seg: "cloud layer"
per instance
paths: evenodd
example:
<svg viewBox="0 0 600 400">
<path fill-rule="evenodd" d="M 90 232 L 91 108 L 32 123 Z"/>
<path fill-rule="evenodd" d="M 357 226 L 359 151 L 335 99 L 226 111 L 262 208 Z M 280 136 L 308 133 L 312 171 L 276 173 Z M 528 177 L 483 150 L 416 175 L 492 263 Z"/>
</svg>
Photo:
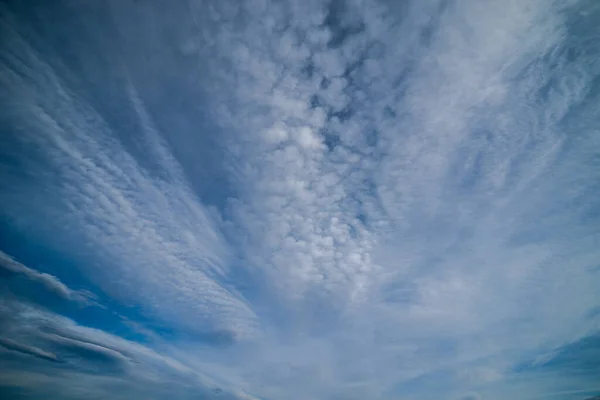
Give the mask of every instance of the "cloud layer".
<svg viewBox="0 0 600 400">
<path fill-rule="evenodd" d="M 68 301 L 102 304 L 98 320 L 56 315 L 11 287 L 2 289 L 10 303 L 2 313 L 20 336 L 3 330 L 0 345 L 14 359 L 2 365 L 2 387 L 28 388 L 33 398 L 50 385 L 68 399 L 67 376 L 86 376 L 80 395 L 96 393 L 108 382 L 128 395 L 160 396 L 171 382 L 181 382 L 183 399 L 196 388 L 207 396 L 278 398 L 485 399 L 554 397 L 572 399 L 597 389 L 590 377 L 598 371 L 559 363 L 572 344 L 589 344 L 600 329 L 598 181 L 598 135 L 599 7 L 592 1 L 407 1 L 197 1 L 167 7 L 158 1 L 137 1 L 23 6 L 14 1 L 0 7 L 3 43 L 0 63 L 1 123 L 7 133 L 0 137 L 2 230 L 18 239 L 0 242 L 6 253 L 0 252 L 2 275 L 21 276 Z M 44 265 L 23 242 L 37 243 L 70 261 L 37 271 L 24 260 Z M 25 368 L 20 357 L 33 357 L 45 364 L 38 370 Z M 77 276 L 86 291 L 70 289 L 64 282 Z M 60 30 L 52 22 L 59 11 L 65 22 Z M 127 385 L 114 375 L 134 376 Z"/>
</svg>

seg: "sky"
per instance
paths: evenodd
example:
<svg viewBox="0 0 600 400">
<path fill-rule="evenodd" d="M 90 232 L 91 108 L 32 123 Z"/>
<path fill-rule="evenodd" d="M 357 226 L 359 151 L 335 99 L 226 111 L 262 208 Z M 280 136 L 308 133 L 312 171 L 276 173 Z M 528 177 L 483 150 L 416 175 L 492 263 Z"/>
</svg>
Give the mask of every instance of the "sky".
<svg viewBox="0 0 600 400">
<path fill-rule="evenodd" d="M 593 0 L 183 0 L 2 0 L 0 8 L 0 398 L 19 399 L 412 400 L 575 400 L 600 395 L 600 2 Z"/>
</svg>

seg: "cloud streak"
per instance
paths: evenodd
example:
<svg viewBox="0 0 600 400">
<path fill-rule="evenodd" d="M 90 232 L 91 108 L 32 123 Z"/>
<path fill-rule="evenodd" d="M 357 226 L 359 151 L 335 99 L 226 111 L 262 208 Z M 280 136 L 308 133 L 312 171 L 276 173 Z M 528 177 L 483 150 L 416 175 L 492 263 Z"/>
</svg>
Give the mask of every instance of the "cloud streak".
<svg viewBox="0 0 600 400">
<path fill-rule="evenodd" d="M 4 307 L 0 313 L 1 318 L 10 318 L 11 324 L 0 326 L 0 346 L 12 352 L 3 354 L 0 366 L 0 394 L 10 394 L 11 388 L 20 388 L 36 398 L 42 396 L 45 390 L 53 390 L 58 398 L 105 397 L 125 398 L 147 391 L 147 396 L 158 396 L 166 394 L 170 388 L 172 394 L 185 399 L 201 395 L 207 398 L 215 398 L 214 391 L 218 387 L 215 381 L 169 357 L 161 354 L 147 347 L 99 330 L 79 325 L 71 320 L 20 302 L 4 299 L 5 304 L 10 304 L 10 314 Z M 231 391 L 219 389 L 224 398 L 235 398 Z M 28 356 L 34 356 L 44 362 L 35 364 Z M 20 337 L 18 342 L 5 336 Z M 119 388 L 118 392 L 113 392 L 114 388 Z"/>
<path fill-rule="evenodd" d="M 58 362 L 57 356 L 52 353 L 47 352 L 38 348 L 20 343 L 8 338 L 0 338 L 0 345 L 7 349 L 19 352 L 25 354 L 31 355 L 38 358 L 54 362 Z"/>
<path fill-rule="evenodd" d="M 53 172 L 60 176 L 61 184 L 47 190 L 58 190 L 59 196 L 68 201 L 38 206 L 53 214 L 57 222 L 72 228 L 71 236 L 52 240 L 66 251 L 77 254 L 77 249 L 67 248 L 81 234 L 94 249 L 93 253 L 104 252 L 95 262 L 112 265 L 110 269 L 89 265 L 89 273 L 111 294 L 125 301 L 144 305 L 165 320 L 191 330 L 211 329 L 213 325 L 220 329 L 231 329 L 243 334 L 252 330 L 254 316 L 248 305 L 235 290 L 220 283 L 226 271 L 227 248 L 209 211 L 194 197 L 166 146 L 154 128 L 132 86 L 128 87 L 126 95 L 140 121 L 139 141 L 154 152 L 161 175 L 155 176 L 128 153 L 107 123 L 91 105 L 74 97 L 64 85 L 61 74 L 65 72 L 45 62 L 45 55 L 35 50 L 11 24 L 7 24 L 10 41 L 6 53 L 8 60 L 24 55 L 36 75 L 28 81 L 10 69 L 10 63 L 4 63 L 3 93 L 16 97 L 10 115 L 15 119 L 27 118 L 30 124 L 23 139 L 32 140 L 49 160 Z M 19 196 L 18 188 L 13 188 L 12 198 Z M 175 310 L 184 306 L 186 317 Z M 85 222 L 89 215 L 94 215 L 92 224 Z M 61 104 L 60 111 L 55 105 Z"/>
<path fill-rule="evenodd" d="M 30 268 L 15 260 L 4 252 L 0 251 L 0 271 L 7 273 L 9 276 L 14 275 L 22 275 L 31 281 L 39 283 L 50 292 L 64 300 L 73 301 L 83 305 L 88 305 L 93 297 L 89 292 L 78 290 L 72 290 L 63 283 L 56 277 L 46 273 L 42 273 Z"/>
</svg>

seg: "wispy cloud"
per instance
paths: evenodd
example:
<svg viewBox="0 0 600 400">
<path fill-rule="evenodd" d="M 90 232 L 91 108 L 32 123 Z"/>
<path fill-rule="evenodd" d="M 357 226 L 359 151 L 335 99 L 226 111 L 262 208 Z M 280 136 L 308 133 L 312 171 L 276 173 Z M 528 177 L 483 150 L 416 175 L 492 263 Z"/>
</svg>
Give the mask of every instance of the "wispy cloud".
<svg viewBox="0 0 600 400">
<path fill-rule="evenodd" d="M 173 359 L 144 346 L 98 330 L 82 326 L 64 317 L 17 302 L 11 302 L 10 314 L 4 307 L 0 312 L 2 319 L 9 318 L 11 323 L 0 327 L 0 346 L 12 352 L 11 354 L 3 353 L 0 371 L 0 394 L 8 394 L 11 387 L 21 388 L 35 397 L 43 396 L 44 391 L 53 390 L 58 398 L 106 397 L 127 398 L 147 391 L 149 397 L 166 393 L 169 386 L 173 394 L 185 399 L 200 395 L 213 399 L 217 388 L 225 398 L 234 398 L 230 390 L 218 388 L 216 382 Z M 42 363 L 32 363 L 28 356 L 38 357 Z M 5 337 L 7 335 L 18 337 L 19 341 Z M 113 391 L 118 387 L 118 393 Z"/>
<path fill-rule="evenodd" d="M 26 266 L 19 262 L 0 250 L 0 273 L 11 275 L 21 275 L 32 281 L 42 284 L 48 291 L 65 300 L 74 301 L 80 304 L 85 305 L 90 304 L 94 296 L 89 292 L 81 290 L 72 290 L 63 283 L 56 277 L 46 273 L 42 273 Z"/>
<path fill-rule="evenodd" d="M 42 350 L 36 347 L 23 344 L 15 341 L 9 338 L 0 338 L 0 345 L 7 349 L 30 355 L 46 360 L 57 362 L 58 360 L 55 354 Z"/>
<path fill-rule="evenodd" d="M 153 126 L 132 86 L 127 91 L 134 112 L 140 119 L 138 140 L 152 152 L 148 156 L 156 163 L 159 173 L 155 175 L 130 154 L 108 124 L 92 106 L 68 90 L 60 75 L 65 73 L 44 61 L 44 55 L 35 50 L 13 26 L 8 25 L 11 40 L 5 53 L 8 60 L 22 55 L 31 66 L 34 76 L 27 79 L 17 74 L 7 63 L 3 64 L 3 91 L 14 98 L 11 118 L 27 120 L 27 131 L 21 139 L 29 141 L 47 157 L 52 172 L 61 178 L 60 185 L 37 189 L 53 191 L 66 202 L 48 203 L 40 198 L 32 200 L 28 207 L 38 207 L 52 214 L 56 222 L 71 229 L 66 236 L 49 239 L 72 254 L 91 251 L 99 257 L 94 261 L 110 267 L 101 268 L 91 263 L 83 266 L 106 291 L 124 301 L 143 305 L 164 320 L 192 330 L 229 329 L 242 336 L 253 329 L 253 312 L 241 296 L 222 282 L 227 269 L 228 251 L 213 216 L 191 192 L 164 142 Z M 88 249 L 72 248 L 79 238 L 85 238 Z M 14 199 L 21 195 L 20 187 L 15 187 L 7 197 Z"/>
</svg>

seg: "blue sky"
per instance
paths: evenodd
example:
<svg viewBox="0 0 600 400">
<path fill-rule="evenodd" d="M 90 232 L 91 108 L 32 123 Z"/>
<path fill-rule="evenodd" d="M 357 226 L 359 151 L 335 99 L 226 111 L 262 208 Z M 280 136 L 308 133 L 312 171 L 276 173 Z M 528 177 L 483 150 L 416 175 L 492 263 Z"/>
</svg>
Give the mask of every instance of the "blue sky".
<svg viewBox="0 0 600 400">
<path fill-rule="evenodd" d="M 3 1 L 0 11 L 0 396 L 19 399 L 132 399 L 389 399 L 418 400 L 583 399 L 600 393 L 600 115 L 600 4 L 593 0 L 301 1 L 238 0 L 169 2 L 154 0 L 63 1 Z"/>
</svg>

